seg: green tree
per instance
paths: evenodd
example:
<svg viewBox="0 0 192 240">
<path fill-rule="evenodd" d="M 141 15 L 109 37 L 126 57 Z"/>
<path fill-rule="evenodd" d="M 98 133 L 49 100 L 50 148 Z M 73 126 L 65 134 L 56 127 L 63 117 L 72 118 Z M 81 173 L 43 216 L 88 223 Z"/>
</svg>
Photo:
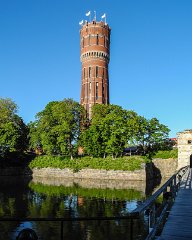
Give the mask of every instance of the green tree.
<svg viewBox="0 0 192 240">
<path fill-rule="evenodd" d="M 160 123 L 158 119 L 154 118 L 148 120 L 143 117 L 139 117 L 138 120 L 138 126 L 139 126 L 137 134 L 136 133 L 135 138 L 137 143 L 140 147 L 140 149 L 143 155 L 147 155 L 150 159 L 158 150 L 162 149 L 162 147 L 164 144 L 164 143 L 168 141 L 168 136 L 170 129 L 169 131 L 168 127 Z"/>
<path fill-rule="evenodd" d="M 6 156 L 11 152 L 17 152 L 21 153 L 22 152 L 27 148 L 28 142 L 27 138 L 28 130 L 27 126 L 25 124 L 22 119 L 22 118 L 17 115 L 17 106 L 11 99 L 7 98 L 6 99 L 0 98 L 0 154 L 2 157 Z"/>
<path fill-rule="evenodd" d="M 92 107 L 92 117 L 89 128 L 81 133 L 81 145 L 84 147 L 85 153 L 95 157 L 104 157 L 107 155 L 112 155 L 112 157 L 116 157 L 122 154 L 122 153 L 126 145 L 135 145 L 139 147 L 142 154 L 151 157 L 156 152 L 164 147 L 168 139 L 169 130 L 166 126 L 162 124 L 155 117 L 149 120 L 139 115 L 133 111 L 123 109 L 119 106 L 115 105 L 103 105 L 97 104 Z"/>
<path fill-rule="evenodd" d="M 86 153 L 90 155 L 99 157 L 108 155 L 112 155 L 112 157 L 116 157 L 122 154 L 124 148 L 128 140 L 128 127 L 127 123 L 129 115 L 127 111 L 122 109 L 120 106 L 114 105 L 101 105 L 97 104 L 92 107 L 92 117 L 90 126 L 87 130 L 82 133 L 81 138 L 82 144 L 84 148 Z"/>
<path fill-rule="evenodd" d="M 84 108 L 78 103 L 71 99 L 65 99 L 62 101 L 56 101 L 48 103 L 44 110 L 40 112 L 36 115 L 36 121 L 30 124 L 30 145 L 32 148 L 41 147 L 45 153 L 50 155 L 55 154 L 61 154 L 68 155 L 72 158 L 77 149 L 76 147 L 80 132 L 80 125 L 84 126 L 84 122 L 86 121 Z"/>
<path fill-rule="evenodd" d="M 84 154 L 87 154 L 94 157 L 103 157 L 105 153 L 104 145 L 102 135 L 99 126 L 95 125 L 90 125 L 89 128 L 81 132 L 79 144 L 79 146 L 83 147 L 83 150 Z"/>
</svg>

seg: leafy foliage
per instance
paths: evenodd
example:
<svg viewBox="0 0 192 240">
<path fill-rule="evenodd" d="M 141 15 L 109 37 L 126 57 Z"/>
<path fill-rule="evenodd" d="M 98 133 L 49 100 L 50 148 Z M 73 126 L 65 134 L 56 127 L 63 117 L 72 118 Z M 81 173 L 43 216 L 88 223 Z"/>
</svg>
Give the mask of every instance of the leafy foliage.
<svg viewBox="0 0 192 240">
<path fill-rule="evenodd" d="M 24 123 L 21 117 L 17 116 L 17 105 L 9 99 L 0 99 L 0 155 L 4 156 L 8 153 L 16 151 L 21 152 L 26 149 L 28 141 L 27 134 L 30 140 L 30 149 L 41 149 L 44 154 L 51 155 L 57 155 L 70 156 L 71 160 L 78 153 L 78 147 L 82 147 L 84 155 L 100 158 L 105 158 L 109 155 L 114 159 L 122 156 L 123 150 L 128 146 L 137 146 L 140 150 L 141 154 L 150 158 L 159 150 L 167 150 L 172 148 L 168 138 L 169 129 L 164 125 L 160 123 L 158 119 L 154 118 L 148 120 L 133 111 L 124 110 L 122 107 L 110 104 L 106 105 L 102 104 L 95 104 L 92 109 L 92 118 L 88 124 L 86 117 L 85 109 L 78 103 L 71 99 L 65 99 L 62 101 L 57 101 L 49 102 L 43 111 L 37 113 L 35 121 L 29 123 L 28 128 Z"/>
<path fill-rule="evenodd" d="M 28 143 L 27 139 L 28 129 L 24 122 L 23 122 L 22 118 L 17 115 L 17 106 L 12 100 L 7 98 L 7 99 L 0 98 L 0 156 L 5 157 L 11 152 L 23 152 L 27 147 Z"/>
<path fill-rule="evenodd" d="M 114 105 L 103 105 L 95 104 L 92 109 L 92 118 L 91 123 L 88 129 L 81 134 L 81 143 L 85 151 L 88 155 L 100 157 L 105 157 L 106 155 L 110 155 L 114 158 L 121 155 L 129 139 L 131 139 L 133 135 L 134 129 L 134 119 L 137 115 L 136 112 L 123 110 L 120 106 Z"/>
<path fill-rule="evenodd" d="M 85 153 L 91 156 L 98 157 L 105 157 L 107 154 L 115 158 L 121 155 L 125 146 L 130 145 L 138 146 L 142 155 L 147 155 L 150 159 L 159 149 L 163 150 L 167 147 L 169 129 L 164 125 L 159 123 L 159 122 L 156 118 L 148 119 L 138 115 L 133 111 L 128 111 L 123 109 L 119 106 L 115 105 L 101 105 L 95 104 L 92 109 L 92 116 L 91 123 L 88 129 L 82 132 L 80 139 L 81 139 L 80 144 L 84 147 Z"/>
<path fill-rule="evenodd" d="M 75 152 L 77 152 L 77 147 L 76 149 L 77 142 L 80 132 L 80 124 L 82 120 L 85 121 L 85 111 L 83 107 L 78 103 L 70 99 L 65 99 L 62 101 L 56 101 L 48 103 L 44 110 L 40 112 L 36 115 L 36 121 L 29 124 L 30 132 L 30 147 L 33 148 L 41 147 L 44 153 L 51 155 L 58 154 L 69 155 L 72 159 Z"/>
<path fill-rule="evenodd" d="M 139 126 L 138 131 L 135 137 L 137 143 L 140 147 L 140 150 L 143 155 L 148 155 L 149 158 L 151 158 L 155 153 L 156 152 L 161 149 L 164 144 L 165 141 L 168 141 L 168 134 L 170 130 L 164 125 L 159 123 L 159 122 L 160 121 L 155 118 L 148 120 L 143 117 L 138 117 L 138 122 Z"/>
</svg>

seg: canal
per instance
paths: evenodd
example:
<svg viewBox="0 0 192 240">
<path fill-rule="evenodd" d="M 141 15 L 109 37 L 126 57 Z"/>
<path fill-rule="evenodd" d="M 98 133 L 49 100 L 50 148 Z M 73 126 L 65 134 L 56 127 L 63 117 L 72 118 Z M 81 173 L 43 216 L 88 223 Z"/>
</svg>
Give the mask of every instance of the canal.
<svg viewBox="0 0 192 240">
<path fill-rule="evenodd" d="M 142 182 L 106 181 L 63 179 L 40 178 L 32 179 L 25 177 L 7 177 L 0 177 L 0 218 L 11 218 L 60 218 L 65 217 L 69 218 L 78 217 L 102 217 L 125 216 L 134 209 L 152 193 L 154 186 L 153 182 L 148 185 Z M 70 222 L 65 222 L 63 228 L 64 239 L 85 240 L 104 240 L 108 239 L 113 240 L 124 240 L 125 239 L 142 240 L 146 234 L 148 226 L 146 219 L 134 220 L 131 224 L 130 220 L 111 220 L 103 221 L 99 220 Z M 60 240 L 60 223 L 52 221 L 50 222 L 27 221 L 23 222 L 19 221 L 9 222 L 0 221 L 0 239 L 5 240 L 15 240 L 21 230 L 28 228 L 33 229 L 41 240 Z"/>
</svg>

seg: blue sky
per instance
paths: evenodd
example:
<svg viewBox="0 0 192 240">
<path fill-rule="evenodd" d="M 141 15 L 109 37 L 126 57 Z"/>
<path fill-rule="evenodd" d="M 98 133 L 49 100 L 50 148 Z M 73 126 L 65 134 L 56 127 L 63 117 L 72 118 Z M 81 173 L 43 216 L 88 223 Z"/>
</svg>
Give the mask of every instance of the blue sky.
<svg viewBox="0 0 192 240">
<path fill-rule="evenodd" d="M 192 0 L 121 0 L 117 1 L 101 0 L 73 0 L 69 1 L 61 0 L 0 0 L 0 97 L 8 97 L 15 101 L 19 107 L 19 114 L 26 123 L 34 119 L 35 114 L 43 109 L 49 101 L 72 98 L 78 102 L 80 97 L 80 83 L 81 71 L 79 37 L 79 21 L 86 18 L 85 13 L 89 10 L 97 12 L 98 22 L 103 13 L 107 13 L 107 21 L 111 28 L 111 58 L 109 67 L 110 87 L 110 102 L 135 111 L 139 114 L 149 118 L 156 117 L 171 129 L 170 136 L 175 137 L 177 132 L 192 127 L 192 112 L 191 108 L 192 88 Z"/>
</svg>

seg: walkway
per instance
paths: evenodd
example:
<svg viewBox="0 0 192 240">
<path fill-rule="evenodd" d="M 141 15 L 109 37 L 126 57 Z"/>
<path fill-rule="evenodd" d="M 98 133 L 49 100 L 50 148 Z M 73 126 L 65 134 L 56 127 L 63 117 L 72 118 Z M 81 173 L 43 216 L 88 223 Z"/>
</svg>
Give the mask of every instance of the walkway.
<svg viewBox="0 0 192 240">
<path fill-rule="evenodd" d="M 157 239 L 162 240 L 187 240 L 192 239 L 192 170 L 190 169 L 188 170 L 183 178 L 180 189 L 174 203 L 164 227 L 161 236 Z"/>
</svg>

